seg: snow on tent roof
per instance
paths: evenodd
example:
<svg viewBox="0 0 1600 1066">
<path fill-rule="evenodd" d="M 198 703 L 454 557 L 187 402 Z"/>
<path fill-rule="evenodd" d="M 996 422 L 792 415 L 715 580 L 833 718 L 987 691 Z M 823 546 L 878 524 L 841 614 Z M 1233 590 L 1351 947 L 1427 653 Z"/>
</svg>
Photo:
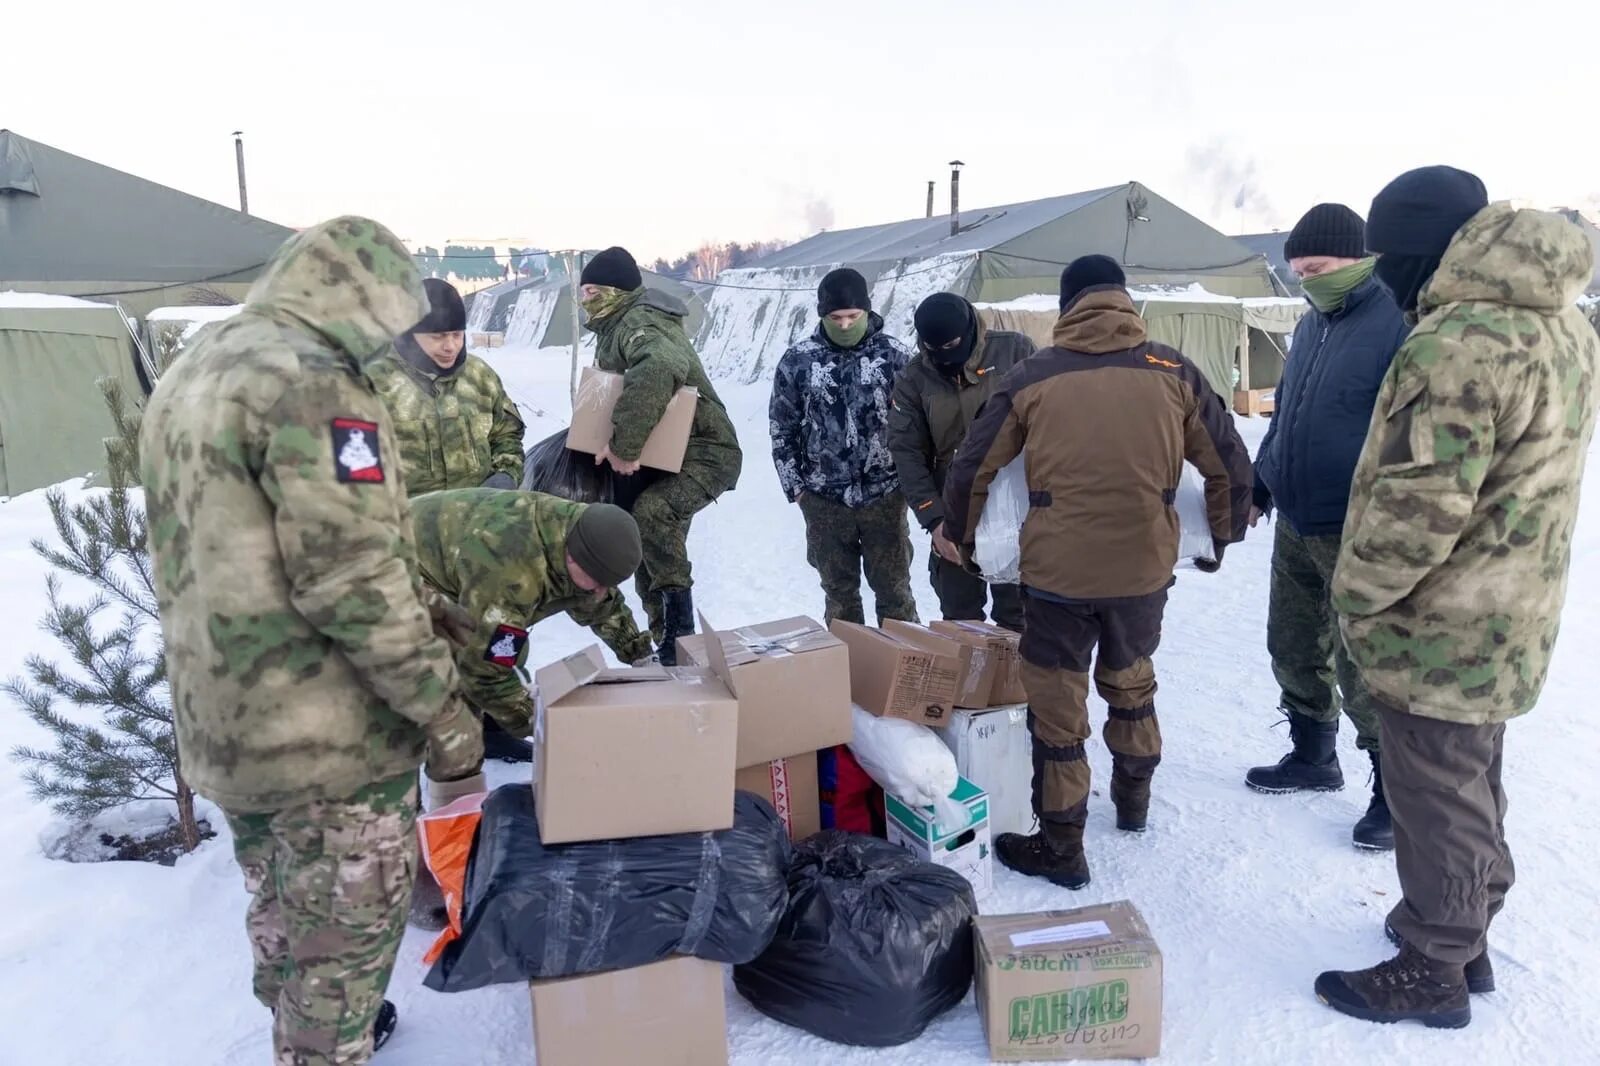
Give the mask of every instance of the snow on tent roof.
<svg viewBox="0 0 1600 1066">
<path fill-rule="evenodd" d="M 158 308 L 148 313 L 145 317 L 148 321 L 213 322 L 226 320 L 238 314 L 243 309 L 240 304 L 230 305 L 201 305 Z"/>
<path fill-rule="evenodd" d="M 105 309 L 112 305 L 68 296 L 42 293 L 7 291 L 0 291 L 0 308 L 54 309 L 75 308 L 88 308 Z"/>
</svg>

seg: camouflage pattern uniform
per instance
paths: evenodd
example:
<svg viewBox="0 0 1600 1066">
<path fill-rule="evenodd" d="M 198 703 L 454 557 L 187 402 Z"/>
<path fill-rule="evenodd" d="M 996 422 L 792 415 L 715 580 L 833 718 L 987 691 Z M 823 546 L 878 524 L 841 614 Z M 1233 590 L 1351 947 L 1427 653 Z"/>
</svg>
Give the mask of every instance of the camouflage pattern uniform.
<svg viewBox="0 0 1600 1066">
<path fill-rule="evenodd" d="M 275 1045 L 279 1064 L 361 1063 L 371 1054 L 371 1029 L 400 942 L 414 862 L 415 773 L 425 750 L 442 764 L 470 762 L 481 752 L 481 735 L 460 695 L 449 649 L 433 630 L 412 548 L 409 513 L 388 416 L 359 365 L 425 309 L 419 277 L 403 244 L 374 221 L 346 217 L 305 230 L 286 243 L 252 289 L 240 315 L 211 329 L 163 375 L 142 416 L 140 460 L 179 752 L 188 783 L 227 812 L 253 901 L 249 923 L 258 995 L 276 1012 Z"/>
<path fill-rule="evenodd" d="M 613 413 L 612 453 L 622 460 L 635 461 L 678 388 L 694 386 L 700 395 L 681 472 L 660 477 L 641 493 L 631 509 L 639 527 L 645 553 L 636 580 L 636 590 L 645 607 L 653 636 L 659 643 L 664 637 L 662 593 L 692 588 L 693 581 L 686 543 L 693 516 L 737 485 L 743 457 L 733 425 L 683 327 L 687 307 L 671 295 L 645 287 L 622 295 L 614 308 L 587 323 L 597 337 L 595 364 L 599 369 L 624 375 L 626 381 Z"/>
<path fill-rule="evenodd" d="M 540 621 L 563 612 L 594 631 L 625 664 L 651 655 L 650 639 L 640 633 L 621 593 L 614 589 L 601 601 L 573 584 L 566 566 L 568 534 L 588 506 L 544 494 L 490 489 L 463 489 L 417 496 L 412 502 L 418 558 L 424 582 L 464 606 L 480 623 L 477 637 L 455 653 L 468 700 L 514 736 L 527 736 L 532 705 L 514 670 L 489 655 L 490 645 L 509 631 L 518 647 L 517 662 L 527 661 L 526 631 Z"/>
<path fill-rule="evenodd" d="M 411 496 L 441 490 L 478 487 L 497 473 L 507 475 L 514 485 L 522 480 L 524 422 L 497 374 L 483 360 L 467 354 L 462 365 L 452 373 L 441 373 L 420 351 L 414 360 L 394 348 L 367 363 L 367 372 L 391 414 L 406 485 Z"/>
<path fill-rule="evenodd" d="M 1418 302 L 1422 320 L 1396 355 L 1380 392 L 1373 424 L 1355 474 L 1346 534 L 1333 585 L 1334 603 L 1351 656 L 1380 705 L 1385 789 L 1394 820 L 1397 864 L 1405 897 L 1389 917 L 1396 932 L 1431 959 L 1461 965 L 1476 957 L 1515 877 L 1503 827 L 1505 798 L 1500 779 L 1505 721 L 1531 710 L 1545 681 L 1564 601 L 1580 484 L 1595 417 L 1595 382 L 1600 340 L 1573 304 L 1591 275 L 1593 254 L 1581 231 L 1556 216 L 1499 203 L 1483 209 L 1460 229 Z"/>
</svg>

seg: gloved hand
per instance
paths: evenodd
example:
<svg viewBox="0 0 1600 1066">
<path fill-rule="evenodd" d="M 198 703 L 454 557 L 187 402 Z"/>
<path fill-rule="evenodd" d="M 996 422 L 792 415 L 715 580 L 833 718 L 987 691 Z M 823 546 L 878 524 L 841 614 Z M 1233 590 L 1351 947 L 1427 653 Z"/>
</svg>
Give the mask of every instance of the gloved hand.
<svg viewBox="0 0 1600 1066">
<path fill-rule="evenodd" d="M 659 665 L 660 660 L 657 654 L 653 653 L 649 655 L 639 658 L 631 663 L 631 667 L 638 668 Z"/>
<path fill-rule="evenodd" d="M 472 714 L 466 702 L 458 695 L 453 695 L 444 712 L 425 729 L 427 740 L 426 769 L 429 778 L 436 781 L 452 781 L 478 774 L 483 762 L 484 748 L 482 725 Z"/>
<path fill-rule="evenodd" d="M 1221 566 L 1226 544 L 1222 542 L 1213 540 L 1215 560 L 1206 560 L 1199 558 L 1193 559 L 1196 569 L 1209 574 L 1218 572 Z"/>
<path fill-rule="evenodd" d="M 435 635 L 458 648 L 465 647 L 473 639 L 477 629 L 477 622 L 473 615 L 458 604 L 434 590 L 427 589 L 424 598 Z"/>
<path fill-rule="evenodd" d="M 508 474 L 504 472 L 497 472 L 482 482 L 481 487 L 509 490 L 514 490 L 518 488 L 517 482 Z"/>
</svg>

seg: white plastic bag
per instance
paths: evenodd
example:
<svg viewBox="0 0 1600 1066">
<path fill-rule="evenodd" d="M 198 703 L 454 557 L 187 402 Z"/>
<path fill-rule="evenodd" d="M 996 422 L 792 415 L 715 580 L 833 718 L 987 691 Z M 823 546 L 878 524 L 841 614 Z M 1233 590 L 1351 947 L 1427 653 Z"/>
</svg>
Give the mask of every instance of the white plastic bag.
<svg viewBox="0 0 1600 1066">
<path fill-rule="evenodd" d="M 985 579 L 992 583 L 1015 584 L 1020 580 L 1021 530 L 1030 508 L 1024 466 L 1025 454 L 1020 455 L 999 470 L 989 486 L 989 494 L 975 530 L 973 558 Z"/>
<path fill-rule="evenodd" d="M 943 835 L 965 829 L 970 819 L 968 807 L 949 798 L 959 785 L 959 777 L 953 753 L 930 728 L 906 720 L 875 716 L 855 705 L 853 735 L 849 747 L 864 770 L 885 790 L 912 807 L 934 807 L 938 831 Z"/>
<path fill-rule="evenodd" d="M 1185 462 L 1175 502 L 1180 525 L 1178 568 L 1192 568 L 1195 560 L 1215 561 L 1215 549 L 1206 504 L 1204 482 L 1198 470 L 1191 464 Z"/>
</svg>

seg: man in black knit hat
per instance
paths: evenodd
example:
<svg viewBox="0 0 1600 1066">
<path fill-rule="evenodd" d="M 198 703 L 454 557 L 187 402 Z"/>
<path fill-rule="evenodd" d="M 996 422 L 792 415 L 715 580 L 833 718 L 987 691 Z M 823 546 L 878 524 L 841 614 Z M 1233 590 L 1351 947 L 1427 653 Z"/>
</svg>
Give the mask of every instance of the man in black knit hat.
<svg viewBox="0 0 1600 1066">
<path fill-rule="evenodd" d="M 889 445 L 890 402 L 896 381 L 911 355 L 904 345 L 883 331 L 883 319 L 873 311 L 866 279 L 853 269 L 841 268 L 826 274 L 818 289 L 819 322 L 813 335 L 786 351 L 776 369 L 769 413 L 774 465 L 787 498 L 800 506 L 806 524 L 808 561 L 819 573 L 825 597 L 825 620 L 865 621 L 860 589 L 863 569 L 874 594 L 877 620 L 919 621 L 909 578 L 912 554 L 900 481 Z"/>
<path fill-rule="evenodd" d="M 1351 833 L 1356 847 L 1383 851 L 1394 847 L 1391 817 L 1384 797 L 1377 711 L 1339 636 L 1331 602 L 1331 582 L 1340 551 L 1352 473 L 1364 443 L 1380 385 L 1408 330 L 1391 296 L 1373 276 L 1375 260 L 1365 254 L 1365 223 L 1346 205 L 1325 203 L 1312 207 L 1295 226 L 1285 244 L 1285 254 L 1311 306 L 1295 329 L 1270 428 L 1256 455 L 1253 522 L 1276 509 L 1278 519 L 1273 552 L 1267 638 L 1282 709 L 1289 722 L 1292 750 L 1275 765 L 1254 767 L 1245 775 L 1248 786 L 1263 793 L 1340 790 L 1345 783 L 1335 748 L 1341 707 L 1355 727 L 1358 747 L 1371 758 L 1373 794 L 1367 811 Z"/>
<path fill-rule="evenodd" d="M 957 450 L 978 413 L 1010 369 L 1033 353 L 1035 346 L 1023 333 L 985 329 L 972 303 L 954 293 L 937 293 L 924 300 L 913 315 L 919 350 L 896 381 L 888 440 L 912 515 L 932 536 L 935 549 L 929 555 L 930 578 L 946 620 L 984 620 L 986 601 L 992 593 L 992 621 L 1020 633 L 1023 625 L 1023 605 L 1019 586 L 1011 584 L 990 585 L 948 558 L 954 552 L 944 534 L 943 484 Z"/>
</svg>

